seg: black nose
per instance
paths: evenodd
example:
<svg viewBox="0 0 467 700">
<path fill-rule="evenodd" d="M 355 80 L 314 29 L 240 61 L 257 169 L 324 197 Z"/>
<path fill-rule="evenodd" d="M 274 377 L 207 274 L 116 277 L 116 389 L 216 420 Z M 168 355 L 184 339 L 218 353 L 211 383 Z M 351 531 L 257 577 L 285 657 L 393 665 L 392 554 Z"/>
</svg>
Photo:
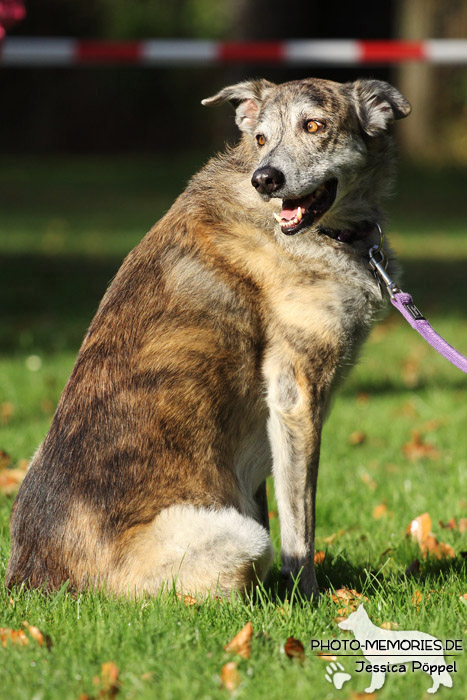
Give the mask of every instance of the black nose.
<svg viewBox="0 0 467 700">
<path fill-rule="evenodd" d="M 284 184 L 285 179 L 283 173 L 274 167 L 267 166 L 267 167 L 260 168 L 255 171 L 252 177 L 251 182 L 254 188 L 261 194 L 270 195 Z"/>
</svg>

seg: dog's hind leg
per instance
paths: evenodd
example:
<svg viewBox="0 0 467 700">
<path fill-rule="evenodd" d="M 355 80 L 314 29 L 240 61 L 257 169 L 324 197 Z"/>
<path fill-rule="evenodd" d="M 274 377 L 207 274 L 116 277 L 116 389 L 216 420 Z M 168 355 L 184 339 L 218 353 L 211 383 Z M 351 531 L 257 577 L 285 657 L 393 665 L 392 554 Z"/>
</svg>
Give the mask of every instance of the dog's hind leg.
<svg viewBox="0 0 467 700">
<path fill-rule="evenodd" d="M 110 587 L 131 595 L 145 592 L 153 594 L 162 588 L 175 586 L 177 591 L 198 595 L 228 595 L 234 591 L 243 593 L 256 583 L 264 579 L 273 557 L 273 549 L 268 533 L 264 527 L 251 518 L 243 515 L 233 508 L 212 509 L 185 505 L 174 505 L 161 512 L 152 523 L 142 528 L 127 540 L 121 563 L 115 571 L 115 580 L 109 579 Z"/>
</svg>

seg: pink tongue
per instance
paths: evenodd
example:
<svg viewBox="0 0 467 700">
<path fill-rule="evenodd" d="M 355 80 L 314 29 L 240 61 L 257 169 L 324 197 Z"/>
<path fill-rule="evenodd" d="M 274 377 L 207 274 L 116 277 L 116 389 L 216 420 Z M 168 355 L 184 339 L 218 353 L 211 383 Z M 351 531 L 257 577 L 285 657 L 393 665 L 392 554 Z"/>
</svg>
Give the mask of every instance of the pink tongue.
<svg viewBox="0 0 467 700">
<path fill-rule="evenodd" d="M 299 206 L 302 206 L 302 211 L 307 209 L 311 204 L 313 198 L 313 194 L 295 200 L 289 199 L 283 201 L 283 207 L 281 213 L 281 217 L 286 220 L 291 220 L 297 215 Z"/>
</svg>

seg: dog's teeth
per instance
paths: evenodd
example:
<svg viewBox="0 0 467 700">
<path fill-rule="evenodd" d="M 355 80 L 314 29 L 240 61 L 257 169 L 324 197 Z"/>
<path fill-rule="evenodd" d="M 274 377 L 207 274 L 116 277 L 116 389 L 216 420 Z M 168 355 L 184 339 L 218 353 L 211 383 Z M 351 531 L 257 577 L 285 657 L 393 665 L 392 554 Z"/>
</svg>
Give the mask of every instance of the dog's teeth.
<svg viewBox="0 0 467 700">
<path fill-rule="evenodd" d="M 280 223 L 281 222 L 281 218 L 278 214 L 274 212 L 273 215 L 276 221 L 276 222 Z"/>
<path fill-rule="evenodd" d="M 297 214 L 295 218 L 299 221 L 301 221 L 302 217 L 303 216 L 301 207 L 299 206 L 297 210 Z"/>
</svg>

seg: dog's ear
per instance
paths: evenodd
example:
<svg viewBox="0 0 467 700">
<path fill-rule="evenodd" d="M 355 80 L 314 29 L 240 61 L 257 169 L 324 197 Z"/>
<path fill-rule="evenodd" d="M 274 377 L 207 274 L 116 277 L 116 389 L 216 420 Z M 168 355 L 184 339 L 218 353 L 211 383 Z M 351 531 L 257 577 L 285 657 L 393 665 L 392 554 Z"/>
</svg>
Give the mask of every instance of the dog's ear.
<svg viewBox="0 0 467 700">
<path fill-rule="evenodd" d="M 407 99 L 395 88 L 386 82 L 377 80 L 358 80 L 353 83 L 353 94 L 358 118 L 363 130 L 370 136 L 376 136 L 386 130 L 391 123 L 395 120 L 401 119 L 409 115 L 411 111 L 411 106 Z"/>
<path fill-rule="evenodd" d="M 240 130 L 250 132 L 254 129 L 261 106 L 263 101 L 267 95 L 276 85 L 263 79 L 238 83 L 224 88 L 214 96 L 202 100 L 202 104 L 206 106 L 217 105 L 225 102 L 229 102 L 236 108 L 236 123 Z"/>
</svg>

